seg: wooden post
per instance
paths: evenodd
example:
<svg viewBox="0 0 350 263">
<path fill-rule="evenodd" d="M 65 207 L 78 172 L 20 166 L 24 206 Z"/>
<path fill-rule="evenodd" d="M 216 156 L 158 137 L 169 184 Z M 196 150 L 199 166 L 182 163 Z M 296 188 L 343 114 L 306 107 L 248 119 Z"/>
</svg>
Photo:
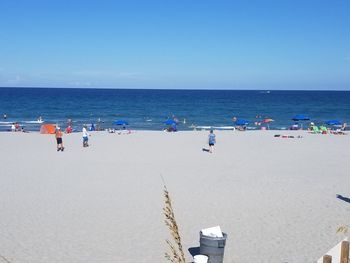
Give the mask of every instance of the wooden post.
<svg viewBox="0 0 350 263">
<path fill-rule="evenodd" d="M 332 256 L 328 255 L 324 255 L 326 256 L 323 256 L 323 263 L 332 263 Z"/>
<path fill-rule="evenodd" d="M 340 260 L 341 262 L 339 263 L 349 263 L 349 242 L 347 241 L 343 241 L 341 244 L 341 253 Z"/>
</svg>

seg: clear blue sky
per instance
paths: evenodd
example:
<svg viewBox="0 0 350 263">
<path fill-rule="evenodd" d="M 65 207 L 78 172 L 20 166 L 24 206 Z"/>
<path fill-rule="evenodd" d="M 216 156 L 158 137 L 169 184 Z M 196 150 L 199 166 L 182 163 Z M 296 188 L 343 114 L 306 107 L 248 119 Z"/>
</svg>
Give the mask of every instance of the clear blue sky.
<svg viewBox="0 0 350 263">
<path fill-rule="evenodd" d="M 258 0 L 224 1 L 161 0 L 157 1 L 109 0 L 1 0 L 0 5 L 0 86 L 79 87 L 152 88 L 259 89 L 350 89 L 350 0 Z"/>
</svg>

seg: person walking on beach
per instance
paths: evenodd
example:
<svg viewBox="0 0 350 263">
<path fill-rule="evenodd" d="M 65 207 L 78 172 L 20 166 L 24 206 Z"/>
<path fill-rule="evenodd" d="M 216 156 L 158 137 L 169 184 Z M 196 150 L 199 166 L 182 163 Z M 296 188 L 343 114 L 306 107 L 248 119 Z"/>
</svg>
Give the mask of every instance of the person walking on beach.
<svg viewBox="0 0 350 263">
<path fill-rule="evenodd" d="M 210 130 L 209 137 L 208 135 L 209 148 L 209 152 L 212 153 L 213 151 L 214 146 L 216 142 L 216 136 L 213 131 L 214 130 Z"/>
<path fill-rule="evenodd" d="M 82 130 L 83 134 L 83 147 L 87 147 L 89 146 L 88 141 L 89 133 L 87 131 L 87 127 L 88 126 L 84 125 Z"/>
<path fill-rule="evenodd" d="M 56 129 L 55 136 L 57 144 L 57 151 L 64 151 L 63 143 L 62 138 L 63 135 L 61 131 L 60 127 L 57 127 Z"/>
</svg>

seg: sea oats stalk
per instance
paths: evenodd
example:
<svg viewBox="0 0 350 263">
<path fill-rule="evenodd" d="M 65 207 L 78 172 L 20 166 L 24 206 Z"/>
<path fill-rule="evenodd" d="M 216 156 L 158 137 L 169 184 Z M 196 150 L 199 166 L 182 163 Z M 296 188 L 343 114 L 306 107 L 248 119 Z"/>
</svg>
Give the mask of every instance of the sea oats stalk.
<svg viewBox="0 0 350 263">
<path fill-rule="evenodd" d="M 344 226 L 340 226 L 337 230 L 337 233 L 342 233 L 347 234 L 349 230 L 350 226 L 346 225 L 342 225 Z"/>
<path fill-rule="evenodd" d="M 166 240 L 167 245 L 168 244 L 170 251 L 170 253 L 166 252 L 165 254 L 165 258 L 174 263 L 185 263 L 185 258 L 182 245 L 178 227 L 172 206 L 171 199 L 169 195 L 169 193 L 165 185 L 164 186 L 164 195 L 165 201 L 164 199 L 165 204 L 164 205 L 163 212 L 165 216 L 165 223 L 169 230 L 173 240 L 173 242 L 169 241 L 171 240 Z"/>
</svg>

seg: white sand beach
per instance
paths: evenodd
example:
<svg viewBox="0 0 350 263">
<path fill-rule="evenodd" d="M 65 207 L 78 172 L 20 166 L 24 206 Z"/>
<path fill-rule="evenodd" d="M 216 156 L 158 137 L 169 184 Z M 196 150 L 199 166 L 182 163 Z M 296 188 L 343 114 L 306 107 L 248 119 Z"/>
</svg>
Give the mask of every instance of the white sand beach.
<svg viewBox="0 0 350 263">
<path fill-rule="evenodd" d="M 163 184 L 161 176 L 165 179 L 173 204 L 188 262 L 193 260 L 187 249 L 199 246 L 199 231 L 203 228 L 219 225 L 228 235 L 225 251 L 225 263 L 267 262 L 272 263 L 301 263 L 314 262 L 345 236 L 335 232 L 339 226 L 350 223 L 350 203 L 336 198 L 337 193 L 350 199 L 350 135 L 316 135 L 301 131 L 254 131 L 248 132 L 216 131 L 217 143 L 213 154 L 201 151 L 207 144 L 208 132 L 196 131 L 172 133 L 145 131 L 137 131 L 128 135 L 110 134 L 106 132 L 92 133 L 89 148 L 82 148 L 81 133 L 64 135 L 63 140 L 66 148 L 65 152 L 57 152 L 54 136 L 35 133 L 0 133 L 0 254 L 14 263 L 62 263 L 165 262 L 164 253 L 168 250 L 165 241 L 170 235 L 164 223 L 163 208 Z M 274 134 L 302 135 L 304 138 L 274 138 Z"/>
</svg>

